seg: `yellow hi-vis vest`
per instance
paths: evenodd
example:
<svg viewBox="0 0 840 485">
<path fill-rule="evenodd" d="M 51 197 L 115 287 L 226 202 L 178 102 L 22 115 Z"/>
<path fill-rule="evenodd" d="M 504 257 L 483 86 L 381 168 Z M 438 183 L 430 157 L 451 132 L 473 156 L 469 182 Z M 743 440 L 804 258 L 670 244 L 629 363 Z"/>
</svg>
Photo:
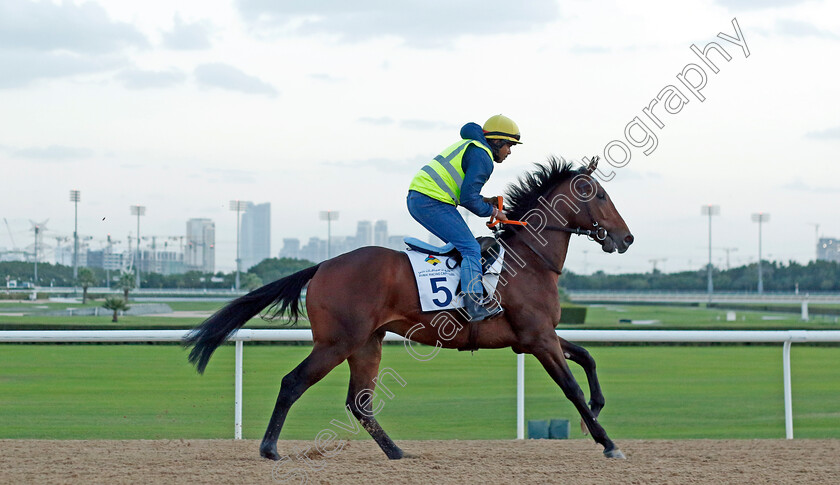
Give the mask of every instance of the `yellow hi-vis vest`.
<svg viewBox="0 0 840 485">
<path fill-rule="evenodd" d="M 448 147 L 415 175 L 408 190 L 413 190 L 445 203 L 455 205 L 460 205 L 461 186 L 463 182 L 464 172 L 462 165 L 463 157 L 468 146 L 473 145 L 486 151 L 492 160 L 493 156 L 491 150 L 480 142 L 475 140 L 464 139 Z"/>
</svg>

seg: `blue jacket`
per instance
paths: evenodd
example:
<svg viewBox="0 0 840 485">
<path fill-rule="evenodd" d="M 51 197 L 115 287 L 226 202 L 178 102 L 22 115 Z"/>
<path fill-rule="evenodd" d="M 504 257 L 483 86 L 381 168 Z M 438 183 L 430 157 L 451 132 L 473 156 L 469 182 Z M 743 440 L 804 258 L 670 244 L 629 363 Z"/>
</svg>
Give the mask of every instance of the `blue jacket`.
<svg viewBox="0 0 840 485">
<path fill-rule="evenodd" d="M 483 200 L 480 192 L 492 173 L 494 168 L 493 161 L 485 151 L 470 145 L 465 152 L 462 163 L 465 174 L 461 189 L 460 204 L 471 212 L 480 217 L 489 217 L 493 212 L 493 206 Z M 490 148 L 481 128 L 478 124 L 470 122 L 462 127 L 460 133 L 462 139 L 469 139 L 476 140 Z"/>
</svg>

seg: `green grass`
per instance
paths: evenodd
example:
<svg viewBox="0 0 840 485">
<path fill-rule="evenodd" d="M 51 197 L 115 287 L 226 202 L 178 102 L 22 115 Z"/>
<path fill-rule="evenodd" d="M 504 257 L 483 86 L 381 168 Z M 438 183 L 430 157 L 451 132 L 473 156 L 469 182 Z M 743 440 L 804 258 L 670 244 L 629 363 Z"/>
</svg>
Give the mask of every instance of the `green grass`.
<svg viewBox="0 0 840 485">
<path fill-rule="evenodd" d="M 0 344 L 0 438 L 122 439 L 230 438 L 233 434 L 233 347 L 225 346 L 216 353 L 205 375 L 200 377 L 186 362 L 186 352 L 176 345 L 18 345 Z M 597 361 L 608 404 L 599 419 L 613 439 L 680 438 L 784 438 L 781 351 L 780 346 L 652 346 L 646 347 L 592 346 L 590 350 Z M 394 393 L 392 400 L 380 393 L 384 407 L 377 417 L 394 439 L 509 439 L 515 437 L 515 355 L 508 350 L 483 350 L 474 354 L 444 351 L 428 362 L 416 362 L 400 344 L 386 346 L 381 366 L 395 370 L 407 383 L 403 388 L 391 379 L 383 380 Z M 792 358 L 795 437 L 840 439 L 840 348 L 793 345 Z M 261 438 L 283 377 L 310 351 L 308 346 L 245 345 L 244 437 Z M 303 396 L 292 409 L 281 437 L 289 439 L 313 439 L 321 429 L 332 428 L 331 419 L 347 421 L 343 408 L 349 373 L 344 363 Z M 573 421 L 572 437 L 581 437 L 576 411 L 532 356 L 526 359 L 526 419 L 568 418 Z M 577 365 L 571 365 L 585 390 L 585 379 Z"/>
<path fill-rule="evenodd" d="M 737 321 L 726 322 L 726 309 L 683 306 L 629 305 L 589 305 L 585 325 L 561 325 L 557 328 L 578 329 L 721 329 L 755 330 L 770 329 L 811 329 L 815 330 L 840 329 L 838 318 L 833 316 L 811 315 L 811 322 L 802 322 L 796 313 L 776 313 L 765 311 L 736 311 Z M 79 304 L 28 304 L 16 302 L 12 303 L 0 303 L 0 313 L 20 313 L 22 309 L 32 309 L 21 316 L 0 315 L 0 330 L 23 329 L 81 329 L 85 328 L 106 329 L 132 329 L 191 328 L 204 321 L 202 317 L 125 316 L 120 318 L 117 324 L 110 323 L 110 314 L 105 311 L 99 316 L 46 316 L 38 314 L 46 306 L 51 310 L 83 307 Z M 222 307 L 225 302 L 166 302 L 175 311 L 195 311 L 212 312 Z M 267 322 L 254 318 L 246 327 L 251 328 L 284 328 L 279 322 Z M 654 325 L 636 325 L 620 322 L 621 319 L 640 320 L 659 320 Z M 299 326 L 308 328 L 308 321 L 300 320 Z M 89 303 L 87 307 L 98 306 L 102 303 Z M 768 320 L 762 317 L 774 318 Z"/>
<path fill-rule="evenodd" d="M 768 329 L 813 329 L 817 330 L 840 329 L 840 324 L 835 317 L 812 315 L 809 322 L 801 322 L 799 314 L 785 313 L 776 313 L 764 311 L 736 311 L 736 321 L 726 322 L 727 309 L 679 306 L 632 305 L 610 304 L 608 305 L 589 305 L 585 325 L 561 325 L 557 328 L 612 329 L 708 329 L 712 330 L 723 329 L 753 330 Z M 658 320 L 658 323 L 647 325 L 635 325 L 627 323 L 620 323 L 620 319 L 641 320 Z M 770 321 L 762 317 L 771 317 Z"/>
</svg>

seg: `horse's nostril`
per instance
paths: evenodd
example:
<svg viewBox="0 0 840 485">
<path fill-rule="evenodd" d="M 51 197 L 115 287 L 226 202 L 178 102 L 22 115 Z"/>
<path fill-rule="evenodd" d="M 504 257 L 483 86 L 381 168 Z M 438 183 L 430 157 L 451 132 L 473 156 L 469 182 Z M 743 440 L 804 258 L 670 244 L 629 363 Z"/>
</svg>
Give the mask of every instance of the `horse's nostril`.
<svg viewBox="0 0 840 485">
<path fill-rule="evenodd" d="M 628 245 L 632 244 L 634 242 L 634 238 L 632 235 L 628 235 L 624 238 L 624 242 Z"/>
</svg>

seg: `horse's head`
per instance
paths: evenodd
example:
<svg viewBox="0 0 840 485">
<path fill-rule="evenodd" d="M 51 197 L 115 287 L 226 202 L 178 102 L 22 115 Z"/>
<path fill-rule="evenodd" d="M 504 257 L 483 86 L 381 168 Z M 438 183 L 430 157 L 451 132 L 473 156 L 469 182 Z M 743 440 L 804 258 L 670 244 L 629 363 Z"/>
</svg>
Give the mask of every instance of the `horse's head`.
<svg viewBox="0 0 840 485">
<path fill-rule="evenodd" d="M 557 215 L 560 223 L 571 229 L 579 229 L 578 233 L 587 234 L 590 238 L 599 243 L 604 251 L 610 253 L 617 251 L 623 254 L 633 242 L 634 238 L 622 217 L 619 213 L 605 189 L 592 175 L 597 167 L 598 158 L 596 156 L 586 167 L 579 170 L 578 174 L 559 186 L 553 195 L 560 198 L 568 208 L 562 216 Z M 551 206 L 558 207 L 554 202 Z M 563 222 L 564 217 L 569 220 Z"/>
<path fill-rule="evenodd" d="M 586 235 L 600 244 L 605 252 L 625 252 L 633 242 L 634 238 L 603 187 L 592 175 L 597 167 L 597 157 L 585 167 L 576 170 L 565 160 L 552 157 L 547 165 L 538 165 L 536 170 L 521 177 L 519 183 L 509 187 L 505 198 L 509 202 L 507 215 L 510 219 L 523 221 L 527 223 L 523 231 L 514 230 L 506 234 L 522 234 L 526 239 L 533 240 L 543 246 L 549 243 L 547 237 L 553 230 Z"/>
<path fill-rule="evenodd" d="M 611 253 L 617 250 L 620 253 L 624 253 L 634 241 L 634 237 L 604 188 L 592 175 L 597 167 L 598 157 L 594 157 L 586 167 L 580 171 L 580 175 L 573 178 L 570 182 L 570 188 L 575 200 L 579 202 L 582 210 L 575 215 L 576 223 L 583 228 L 589 227 L 596 231 L 594 239 L 601 244 L 603 251 Z"/>
</svg>

